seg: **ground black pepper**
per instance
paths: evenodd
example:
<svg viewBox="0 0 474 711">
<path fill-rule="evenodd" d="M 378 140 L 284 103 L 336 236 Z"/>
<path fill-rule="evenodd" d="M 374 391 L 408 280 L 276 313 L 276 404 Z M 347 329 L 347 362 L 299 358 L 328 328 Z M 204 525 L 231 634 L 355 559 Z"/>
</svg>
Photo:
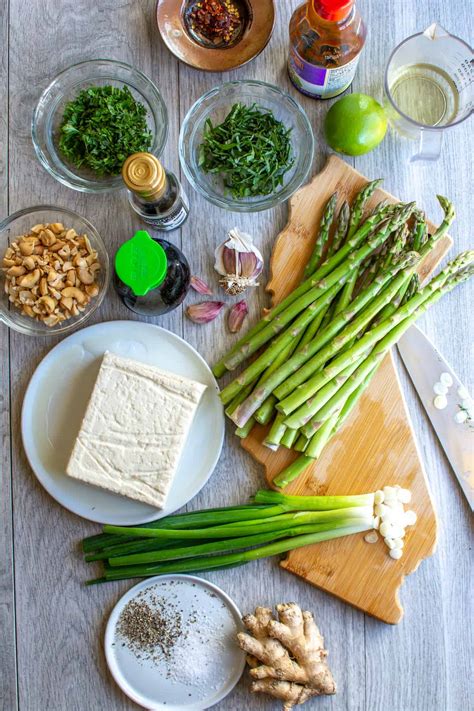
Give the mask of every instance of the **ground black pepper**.
<svg viewBox="0 0 474 711">
<path fill-rule="evenodd" d="M 144 600 L 141 592 L 137 597 L 129 602 L 124 608 L 118 620 L 117 633 L 124 639 L 127 646 L 137 657 L 157 661 L 161 659 L 169 659 L 174 646 L 183 634 L 182 625 L 182 617 L 179 611 L 168 601 L 153 594 L 147 596 L 149 601 Z"/>
</svg>

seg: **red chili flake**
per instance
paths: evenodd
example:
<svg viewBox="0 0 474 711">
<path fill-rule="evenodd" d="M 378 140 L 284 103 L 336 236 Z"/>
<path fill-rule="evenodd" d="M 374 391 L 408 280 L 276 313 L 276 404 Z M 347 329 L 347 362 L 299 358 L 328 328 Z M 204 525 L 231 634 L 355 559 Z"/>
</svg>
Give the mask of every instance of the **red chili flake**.
<svg viewBox="0 0 474 711">
<path fill-rule="evenodd" d="M 239 11 L 235 4 L 230 0 L 200 0 L 193 8 L 190 15 L 192 26 L 196 31 L 212 41 L 221 40 L 228 42 L 231 40 L 235 30 L 239 27 L 241 20 Z"/>
</svg>

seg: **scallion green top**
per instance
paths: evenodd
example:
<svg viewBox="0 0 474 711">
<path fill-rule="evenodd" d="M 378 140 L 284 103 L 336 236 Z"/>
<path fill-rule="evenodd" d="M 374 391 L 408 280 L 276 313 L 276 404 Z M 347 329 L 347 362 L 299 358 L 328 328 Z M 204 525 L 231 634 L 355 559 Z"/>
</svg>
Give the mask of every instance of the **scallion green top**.
<svg viewBox="0 0 474 711">
<path fill-rule="evenodd" d="M 240 198 L 269 195 L 276 192 L 283 183 L 284 176 L 294 163 L 290 136 L 292 128 L 286 128 L 282 122 L 276 119 L 272 112 L 254 104 L 247 106 L 237 102 L 222 123 L 214 126 L 210 118 L 206 121 L 199 153 L 199 165 L 207 173 L 221 174 L 226 190 L 235 198 Z"/>
</svg>

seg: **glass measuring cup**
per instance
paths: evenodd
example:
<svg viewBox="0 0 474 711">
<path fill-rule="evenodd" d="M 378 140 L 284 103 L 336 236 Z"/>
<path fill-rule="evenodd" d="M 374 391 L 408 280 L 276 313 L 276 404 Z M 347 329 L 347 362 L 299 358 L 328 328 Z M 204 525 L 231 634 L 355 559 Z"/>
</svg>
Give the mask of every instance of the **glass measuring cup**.
<svg viewBox="0 0 474 711">
<path fill-rule="evenodd" d="M 473 51 L 465 42 L 451 35 L 438 24 L 434 23 L 422 33 L 409 37 L 396 47 L 390 57 L 385 71 L 384 88 L 384 104 L 389 122 L 402 135 L 418 143 L 410 160 L 436 160 L 440 155 L 444 130 L 459 124 L 469 117 L 473 110 L 474 80 L 474 68 Z"/>
</svg>

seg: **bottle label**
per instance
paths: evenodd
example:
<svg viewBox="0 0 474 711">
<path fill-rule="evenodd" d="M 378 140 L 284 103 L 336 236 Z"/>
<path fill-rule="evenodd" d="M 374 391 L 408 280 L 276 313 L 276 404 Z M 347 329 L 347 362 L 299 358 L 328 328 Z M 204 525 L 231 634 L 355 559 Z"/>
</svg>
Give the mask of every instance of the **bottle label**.
<svg viewBox="0 0 474 711">
<path fill-rule="evenodd" d="M 156 229 L 160 229 L 164 231 L 169 231 L 177 228 L 186 220 L 189 213 L 189 205 L 187 197 L 183 190 L 181 190 L 180 198 L 175 208 L 171 212 L 164 216 L 148 217 L 142 214 L 142 218 L 145 223 L 155 226 Z"/>
<path fill-rule="evenodd" d="M 344 91 L 351 83 L 354 77 L 360 54 L 346 64 L 335 68 L 326 68 L 314 65 L 304 60 L 294 48 L 291 48 L 288 63 L 288 68 L 290 79 L 299 90 L 303 93 L 314 98 L 326 99 L 336 96 Z"/>
</svg>

